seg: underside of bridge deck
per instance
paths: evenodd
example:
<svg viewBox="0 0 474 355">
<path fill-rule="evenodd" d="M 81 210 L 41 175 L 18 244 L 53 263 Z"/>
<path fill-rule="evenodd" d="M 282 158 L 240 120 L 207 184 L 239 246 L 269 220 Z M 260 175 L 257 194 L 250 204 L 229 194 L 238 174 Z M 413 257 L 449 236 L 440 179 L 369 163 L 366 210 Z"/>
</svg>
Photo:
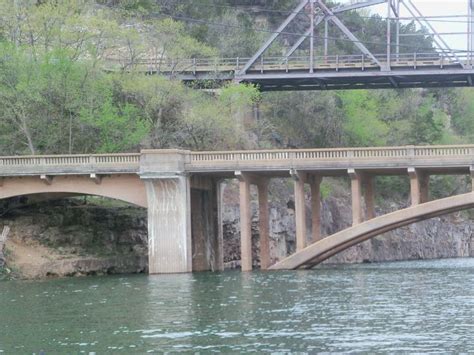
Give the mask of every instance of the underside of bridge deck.
<svg viewBox="0 0 474 355">
<path fill-rule="evenodd" d="M 392 89 L 415 88 L 463 87 L 468 87 L 473 86 L 473 82 L 474 70 L 456 69 L 451 70 L 443 69 L 423 70 L 377 71 L 342 71 L 331 73 L 325 72 L 303 73 L 287 73 L 283 74 L 275 73 L 253 74 L 248 74 L 237 79 L 243 82 L 255 84 L 262 91 L 290 91 L 313 90 L 339 90 L 370 89 Z"/>
</svg>

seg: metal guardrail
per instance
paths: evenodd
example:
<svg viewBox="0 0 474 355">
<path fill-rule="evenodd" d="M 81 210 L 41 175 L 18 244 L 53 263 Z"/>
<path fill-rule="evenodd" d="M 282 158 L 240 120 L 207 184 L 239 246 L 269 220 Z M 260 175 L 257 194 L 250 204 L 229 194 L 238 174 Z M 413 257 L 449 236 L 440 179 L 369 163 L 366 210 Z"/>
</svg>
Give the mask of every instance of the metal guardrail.
<svg viewBox="0 0 474 355">
<path fill-rule="evenodd" d="M 140 69 L 146 71 L 162 73 L 188 73 L 239 72 L 250 58 L 207 58 L 185 59 L 140 58 L 133 61 L 125 58 L 110 57 L 106 58 L 108 70 L 132 68 Z M 474 53 L 464 52 L 451 52 L 449 53 L 410 53 L 392 54 L 388 62 L 386 54 L 377 54 L 373 56 L 383 64 L 389 63 L 391 67 L 416 69 L 420 67 L 433 67 L 458 66 L 462 67 L 462 64 L 473 64 Z M 361 70 L 379 67 L 368 55 L 360 55 L 341 55 L 319 56 L 314 57 L 314 70 L 320 70 L 356 69 Z M 262 57 L 251 67 L 250 72 L 280 71 L 305 70 L 310 68 L 310 56 L 274 57 Z"/>
</svg>

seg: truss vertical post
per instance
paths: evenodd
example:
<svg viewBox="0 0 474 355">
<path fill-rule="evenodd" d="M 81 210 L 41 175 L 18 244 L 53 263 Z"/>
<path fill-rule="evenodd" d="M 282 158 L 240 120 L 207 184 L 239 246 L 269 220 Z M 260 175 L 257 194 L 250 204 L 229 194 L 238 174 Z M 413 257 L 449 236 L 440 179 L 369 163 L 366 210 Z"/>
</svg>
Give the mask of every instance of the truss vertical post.
<svg viewBox="0 0 474 355">
<path fill-rule="evenodd" d="M 324 3 L 322 0 L 317 0 L 318 5 L 328 18 L 348 37 L 359 50 L 370 58 L 375 63 L 379 66 L 381 70 L 386 70 L 386 66 L 383 65 L 365 46 L 342 22 Z"/>
<path fill-rule="evenodd" d="M 468 23 L 467 25 L 468 29 L 467 40 L 468 38 L 467 49 L 468 53 L 467 54 L 468 67 L 472 69 L 474 65 L 474 57 L 473 53 L 474 49 L 474 34 L 473 36 L 474 28 L 474 0 L 468 0 Z"/>
<path fill-rule="evenodd" d="M 349 11 L 381 4 L 386 2 L 388 0 L 365 0 L 367 1 L 358 2 L 350 4 L 342 5 L 336 7 L 331 10 L 333 14 L 337 14 Z M 285 54 L 282 63 L 284 63 L 287 58 L 292 55 L 307 38 L 309 38 L 311 30 L 309 27 L 305 32 L 293 45 Z M 328 17 L 324 15 L 319 15 L 319 14 L 315 16 L 315 20 L 314 27 L 318 26 L 323 20 L 328 22 Z M 326 56 L 328 55 L 328 51 L 326 51 Z M 328 37 L 327 32 L 326 33 L 326 37 Z M 327 47 L 327 41 L 325 41 L 326 45 Z"/>
<path fill-rule="evenodd" d="M 386 20 L 387 24 L 387 28 L 386 39 L 387 41 L 386 45 L 387 63 L 387 70 L 390 70 L 391 64 L 391 24 L 392 4 L 392 0 L 388 0 L 387 3 L 387 18 Z"/>
<path fill-rule="evenodd" d="M 309 61 L 310 59 L 309 68 L 309 72 L 312 73 L 314 72 L 314 33 L 315 21 L 314 17 L 315 13 L 315 0 L 310 0 L 310 52 Z"/>
<path fill-rule="evenodd" d="M 396 57 L 397 61 L 399 60 L 400 48 L 400 0 L 395 0 L 395 6 L 396 26 Z"/>
<path fill-rule="evenodd" d="M 471 0 L 467 0 L 468 2 L 468 10 L 467 31 L 467 58 L 468 66 L 471 68 L 471 22 Z"/>
<path fill-rule="evenodd" d="M 324 52 L 325 62 L 327 62 L 328 50 L 328 20 L 329 19 L 325 18 L 324 23 Z"/>
<path fill-rule="evenodd" d="M 460 64 L 463 69 L 466 67 L 465 63 L 459 57 L 449 46 L 443 38 L 439 34 L 429 21 L 426 20 L 426 19 L 411 0 L 403 0 L 402 3 L 406 9 L 413 17 L 416 22 L 422 26 L 424 25 L 434 34 L 433 40 L 437 46 L 449 55 L 457 60 Z"/>
</svg>

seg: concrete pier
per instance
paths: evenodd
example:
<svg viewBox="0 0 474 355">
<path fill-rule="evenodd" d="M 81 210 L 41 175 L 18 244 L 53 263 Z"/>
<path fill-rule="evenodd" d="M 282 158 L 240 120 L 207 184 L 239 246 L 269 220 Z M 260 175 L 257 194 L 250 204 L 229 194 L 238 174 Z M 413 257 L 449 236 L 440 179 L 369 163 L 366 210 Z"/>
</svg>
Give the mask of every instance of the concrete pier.
<svg viewBox="0 0 474 355">
<path fill-rule="evenodd" d="M 353 219 L 352 226 L 356 225 L 362 222 L 363 220 L 362 206 L 361 202 L 362 198 L 362 178 L 360 173 L 354 169 L 348 169 L 348 174 L 350 178 L 351 182 L 351 187 L 352 209 L 352 221 Z"/>
<path fill-rule="evenodd" d="M 263 179 L 257 184 L 258 192 L 259 214 L 259 227 L 260 249 L 260 266 L 263 270 L 267 269 L 270 265 L 270 247 L 269 224 L 269 217 L 268 194 L 268 179 Z"/>
<path fill-rule="evenodd" d="M 191 230 L 190 205 L 190 189 L 189 178 L 182 176 L 181 177 L 148 179 L 145 183 L 148 199 L 148 236 L 149 274 L 164 273 L 179 273 L 192 271 Z"/>
<path fill-rule="evenodd" d="M 250 186 L 250 178 L 244 173 L 237 171 L 236 176 L 239 181 L 240 209 L 240 219 L 241 241 L 241 267 L 242 271 L 251 271 L 253 263 L 252 256 L 252 248 L 251 225 Z"/>
<path fill-rule="evenodd" d="M 298 251 L 304 249 L 306 246 L 306 214 L 305 193 L 304 189 L 307 176 L 304 172 L 299 172 L 295 170 L 290 172 L 294 181 L 295 210 L 296 234 L 296 250 Z"/>
<path fill-rule="evenodd" d="M 322 177 L 318 175 L 312 175 L 309 179 L 311 190 L 312 229 L 312 243 L 318 242 L 321 238 L 321 197 L 320 186 L 322 181 Z"/>
<path fill-rule="evenodd" d="M 223 270 L 223 241 L 222 234 L 219 233 L 219 224 L 220 185 L 219 181 L 213 178 L 199 177 L 195 177 L 191 179 L 191 213 L 192 257 L 192 271 L 214 271 Z"/>
</svg>

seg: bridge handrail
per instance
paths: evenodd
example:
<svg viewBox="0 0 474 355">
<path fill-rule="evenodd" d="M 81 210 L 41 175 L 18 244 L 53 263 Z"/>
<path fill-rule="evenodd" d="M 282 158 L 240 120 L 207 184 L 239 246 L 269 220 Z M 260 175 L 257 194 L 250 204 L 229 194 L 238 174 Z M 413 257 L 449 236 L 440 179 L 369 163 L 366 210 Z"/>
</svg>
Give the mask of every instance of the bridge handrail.
<svg viewBox="0 0 474 355">
<path fill-rule="evenodd" d="M 190 152 L 190 164 L 206 164 L 210 162 L 249 161 L 303 160 L 314 159 L 354 159 L 365 160 L 373 158 L 395 159 L 414 158 L 464 157 L 468 156 L 474 158 L 474 144 L 464 145 L 420 146 L 378 147 L 307 149 L 246 150 L 234 151 L 222 151 Z M 125 153 L 123 154 L 100 154 L 88 155 L 84 154 L 74 155 L 14 156 L 0 157 L 0 167 L 10 168 L 17 166 L 102 166 L 106 167 L 123 166 L 134 168 L 139 168 L 141 153 Z"/>
<path fill-rule="evenodd" d="M 191 162 L 197 164 L 212 161 L 218 162 L 235 161 L 277 160 L 288 159 L 338 159 L 345 158 L 350 159 L 385 158 L 403 158 L 453 156 L 459 156 L 472 155 L 474 158 L 474 145 L 447 145 L 445 146 L 415 146 L 393 147 L 367 148 L 345 148 L 323 149 L 272 150 L 255 150 L 245 151 L 245 150 L 229 152 L 230 151 L 208 152 L 191 152 Z"/>
<path fill-rule="evenodd" d="M 123 164 L 140 164 L 140 153 L 120 153 L 118 154 L 97 154 L 89 155 L 85 154 L 71 155 L 46 155 L 12 156 L 0 157 L 0 166 L 31 166 L 46 165 L 50 166 L 59 165 L 100 165 Z"/>
<path fill-rule="evenodd" d="M 127 58 L 109 57 L 105 61 L 122 65 L 148 66 L 147 70 L 155 70 L 165 72 L 177 72 L 181 71 L 188 72 L 203 71 L 239 71 L 249 59 L 244 57 L 240 58 L 219 58 L 215 57 L 187 59 L 178 59 L 141 57 L 133 61 L 133 63 L 127 63 Z M 419 66 L 434 65 L 451 65 L 460 64 L 460 62 L 466 62 L 470 59 L 469 52 L 422 52 L 391 54 L 389 61 L 395 65 Z M 377 64 L 369 57 L 363 54 L 344 54 L 342 55 L 314 56 L 314 63 L 316 67 L 320 66 L 324 69 L 328 65 L 335 66 L 336 70 L 340 66 L 355 66 L 364 69 L 365 66 L 373 66 Z M 309 68 L 310 56 L 294 56 L 288 57 L 275 56 L 263 57 L 256 61 L 252 68 L 254 70 L 288 69 L 292 69 L 291 66 L 297 66 L 297 69 L 302 69 Z M 381 62 L 387 62 L 387 55 L 385 54 L 374 54 L 374 57 Z"/>
</svg>

